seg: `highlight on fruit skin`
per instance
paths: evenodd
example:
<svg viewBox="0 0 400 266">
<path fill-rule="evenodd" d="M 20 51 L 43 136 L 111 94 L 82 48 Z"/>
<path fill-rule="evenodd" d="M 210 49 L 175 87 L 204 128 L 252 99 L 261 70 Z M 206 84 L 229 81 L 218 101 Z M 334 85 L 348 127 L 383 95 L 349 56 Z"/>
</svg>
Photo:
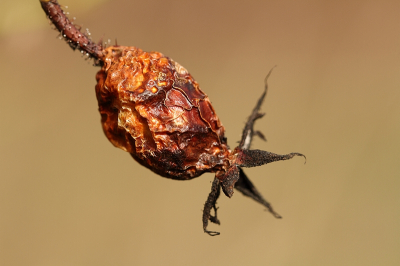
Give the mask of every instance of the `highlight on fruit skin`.
<svg viewBox="0 0 400 266">
<path fill-rule="evenodd" d="M 43 10 L 59 32 L 73 50 L 77 49 L 94 60 L 95 66 L 101 67 L 96 76 L 97 84 L 95 88 L 103 130 L 106 136 L 113 145 L 129 153 L 137 162 L 163 177 L 179 180 L 189 180 L 208 172 L 216 174 L 210 192 L 205 204 L 202 219 L 204 232 L 214 236 L 220 233 L 207 230 L 209 221 L 219 225 L 216 203 L 222 189 L 226 196 L 232 197 L 234 188 L 266 207 L 277 218 L 282 218 L 258 191 L 243 171 L 242 167 L 254 167 L 273 162 L 290 159 L 296 156 L 306 156 L 296 152 L 282 155 L 260 150 L 250 150 L 254 135 L 266 140 L 261 132 L 254 130 L 254 122 L 265 115 L 259 112 L 268 90 L 267 80 L 272 70 L 267 75 L 263 92 L 247 121 L 238 146 L 232 150 L 228 146 L 224 128 L 209 99 L 188 71 L 178 63 L 158 52 L 147 52 L 135 47 L 117 45 L 104 48 L 101 42 L 95 44 L 88 35 L 80 31 L 80 27 L 71 22 L 57 0 L 40 0 Z M 214 209 L 214 215 L 210 214 Z"/>
</svg>

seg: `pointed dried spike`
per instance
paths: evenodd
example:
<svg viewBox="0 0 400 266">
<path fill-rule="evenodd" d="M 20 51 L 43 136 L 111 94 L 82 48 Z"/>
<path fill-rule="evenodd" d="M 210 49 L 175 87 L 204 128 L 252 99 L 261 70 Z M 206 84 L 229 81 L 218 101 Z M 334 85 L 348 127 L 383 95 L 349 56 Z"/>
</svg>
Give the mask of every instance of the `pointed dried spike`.
<svg viewBox="0 0 400 266">
<path fill-rule="evenodd" d="M 295 156 L 301 156 L 305 158 L 306 160 L 306 156 L 300 153 L 292 153 L 284 155 L 281 155 L 265 151 L 259 150 L 240 150 L 237 154 L 236 164 L 239 166 L 246 167 L 254 167 L 277 161 L 286 160 L 293 158 Z"/>
<path fill-rule="evenodd" d="M 263 141 L 267 141 L 267 140 L 264 134 L 260 131 L 255 131 L 254 134 L 255 135 L 262 139 Z"/>
<path fill-rule="evenodd" d="M 239 144 L 238 148 L 243 149 L 249 149 L 251 144 L 254 133 L 254 124 L 257 119 L 259 119 L 265 115 L 261 113 L 259 113 L 259 111 L 268 91 L 268 85 L 267 81 L 272 72 L 273 68 L 272 68 L 267 75 L 264 81 L 265 85 L 265 88 L 263 93 L 257 102 L 257 103 L 247 121 L 242 133 L 242 138 Z"/>
<path fill-rule="evenodd" d="M 270 203 L 266 201 L 263 197 L 258 191 L 253 184 L 246 175 L 243 170 L 239 167 L 240 173 L 239 172 L 240 177 L 238 181 L 235 184 L 235 188 L 239 191 L 244 195 L 251 198 L 266 207 L 270 213 L 274 215 L 274 217 L 278 218 L 282 218 L 279 214 L 275 212 Z"/>
</svg>

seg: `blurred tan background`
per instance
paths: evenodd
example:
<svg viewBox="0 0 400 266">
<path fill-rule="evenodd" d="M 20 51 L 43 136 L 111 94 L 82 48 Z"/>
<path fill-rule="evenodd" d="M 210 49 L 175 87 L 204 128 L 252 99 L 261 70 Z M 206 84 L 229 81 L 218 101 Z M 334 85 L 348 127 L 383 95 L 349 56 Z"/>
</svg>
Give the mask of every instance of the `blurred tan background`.
<svg viewBox="0 0 400 266">
<path fill-rule="evenodd" d="M 269 80 L 270 88 L 263 110 L 268 114 L 255 125 L 266 135 L 268 142 L 255 141 L 252 147 L 279 153 L 301 152 L 307 155 L 307 164 L 300 158 L 244 170 L 284 219 L 275 219 L 261 206 L 236 192 L 231 200 L 222 195 L 218 203 L 221 226 L 211 225 L 209 229 L 221 231 L 220 237 L 210 237 L 202 232 L 201 212 L 214 176 L 207 174 L 191 181 L 181 182 L 161 178 L 138 164 L 127 154 L 113 147 L 103 135 L 94 92 L 96 68 L 67 46 L 49 26 L 38 1 L 6 1 L 0 3 L 0 94 L 0 265 L 289 265 L 400 265 L 400 43 L 400 1 L 254 1 L 163 1 L 159 0 L 137 1 L 120 0 L 106 1 L 62 1 L 78 24 L 89 28 L 94 39 L 117 39 L 119 44 L 137 46 L 145 50 L 157 50 L 179 62 L 189 70 L 209 96 L 227 131 L 228 142 L 234 148 L 246 119 L 263 89 L 263 79 L 272 66 L 278 65 Z"/>
</svg>

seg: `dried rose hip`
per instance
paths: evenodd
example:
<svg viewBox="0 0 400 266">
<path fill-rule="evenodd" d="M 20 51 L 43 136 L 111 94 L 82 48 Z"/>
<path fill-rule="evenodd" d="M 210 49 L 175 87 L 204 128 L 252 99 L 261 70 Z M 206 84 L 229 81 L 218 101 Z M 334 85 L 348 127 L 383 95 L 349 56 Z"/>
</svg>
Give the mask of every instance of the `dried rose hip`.
<svg viewBox="0 0 400 266">
<path fill-rule="evenodd" d="M 231 197 L 234 188 L 265 206 L 276 218 L 281 218 L 257 190 L 240 167 L 253 167 L 276 161 L 290 159 L 295 156 L 305 156 L 299 153 L 281 155 L 259 150 L 249 150 L 254 134 L 264 139 L 261 133 L 253 130 L 254 122 L 263 116 L 259 111 L 267 91 L 267 83 L 265 78 L 265 91 L 259 99 L 246 124 L 239 146 L 232 151 L 227 144 L 223 127 L 212 106 L 209 99 L 186 69 L 171 59 L 158 52 L 145 52 L 138 48 L 117 45 L 105 48 L 101 44 L 96 44 L 68 19 L 57 0 L 41 0 L 41 5 L 48 17 L 73 50 L 77 49 L 94 59 L 95 65 L 102 67 L 96 76 L 97 81 L 96 92 L 103 129 L 107 137 L 113 145 L 130 153 L 134 159 L 157 174 L 171 179 L 188 180 L 209 172 L 216 174 L 211 191 L 206 201 L 203 213 L 203 230 L 210 235 L 216 235 L 220 233 L 207 230 L 208 221 L 218 224 L 216 202 L 222 189 L 226 196 Z M 210 215 L 213 208 L 215 215 Z"/>
</svg>

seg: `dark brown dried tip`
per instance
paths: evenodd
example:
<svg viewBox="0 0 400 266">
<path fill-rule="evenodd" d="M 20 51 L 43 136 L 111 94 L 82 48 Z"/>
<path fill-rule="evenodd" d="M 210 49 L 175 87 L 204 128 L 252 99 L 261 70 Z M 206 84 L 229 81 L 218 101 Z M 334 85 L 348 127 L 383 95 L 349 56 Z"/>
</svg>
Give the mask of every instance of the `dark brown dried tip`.
<svg viewBox="0 0 400 266">
<path fill-rule="evenodd" d="M 262 118 L 265 114 L 259 112 L 262 105 L 265 99 L 268 89 L 268 82 L 267 84 L 268 79 L 272 72 L 272 70 L 277 66 L 274 66 L 269 72 L 265 78 L 264 83 L 264 91 L 258 101 L 246 123 L 245 127 L 242 134 L 242 138 L 238 146 L 239 149 L 250 149 L 250 145 L 252 141 L 254 135 L 258 135 L 261 139 L 266 140 L 265 136 L 259 131 L 254 131 L 254 124 L 256 120 Z"/>
<path fill-rule="evenodd" d="M 292 153 L 284 155 L 281 155 L 273 153 L 267 151 L 257 150 L 239 150 L 238 153 L 236 161 L 237 165 L 244 167 L 254 167 L 263 165 L 269 163 L 282 160 L 287 160 L 292 158 L 295 156 L 301 156 L 305 158 L 306 159 L 305 155 L 304 155 L 300 153 Z"/>
<path fill-rule="evenodd" d="M 264 198 L 256 188 L 244 172 L 240 167 L 238 167 L 240 172 L 239 171 L 240 176 L 239 180 L 235 183 L 235 188 L 239 191 L 244 195 L 251 198 L 252 199 L 266 207 L 268 210 L 274 217 L 279 219 L 283 217 L 276 212 L 275 212 L 271 204 L 267 201 Z"/>
<path fill-rule="evenodd" d="M 54 25 L 61 35 L 67 42 L 72 49 L 75 50 L 77 49 L 91 58 L 95 59 L 95 65 L 100 65 L 100 61 L 102 61 L 103 55 L 102 51 L 103 47 L 100 45 L 95 43 L 85 34 L 80 31 L 80 27 L 73 24 L 65 14 L 57 0 L 40 0 L 41 5 L 44 11 L 49 19 Z"/>
<path fill-rule="evenodd" d="M 220 234 L 219 232 L 207 230 L 208 222 L 209 221 L 216 224 L 220 225 L 220 222 L 217 217 L 217 211 L 216 202 L 220 195 L 220 182 L 218 178 L 215 178 L 212 184 L 212 188 L 210 193 L 204 206 L 202 221 L 203 221 L 203 231 L 211 236 L 215 236 Z M 215 215 L 213 217 L 211 214 L 211 209 L 215 209 L 214 210 Z"/>
</svg>

